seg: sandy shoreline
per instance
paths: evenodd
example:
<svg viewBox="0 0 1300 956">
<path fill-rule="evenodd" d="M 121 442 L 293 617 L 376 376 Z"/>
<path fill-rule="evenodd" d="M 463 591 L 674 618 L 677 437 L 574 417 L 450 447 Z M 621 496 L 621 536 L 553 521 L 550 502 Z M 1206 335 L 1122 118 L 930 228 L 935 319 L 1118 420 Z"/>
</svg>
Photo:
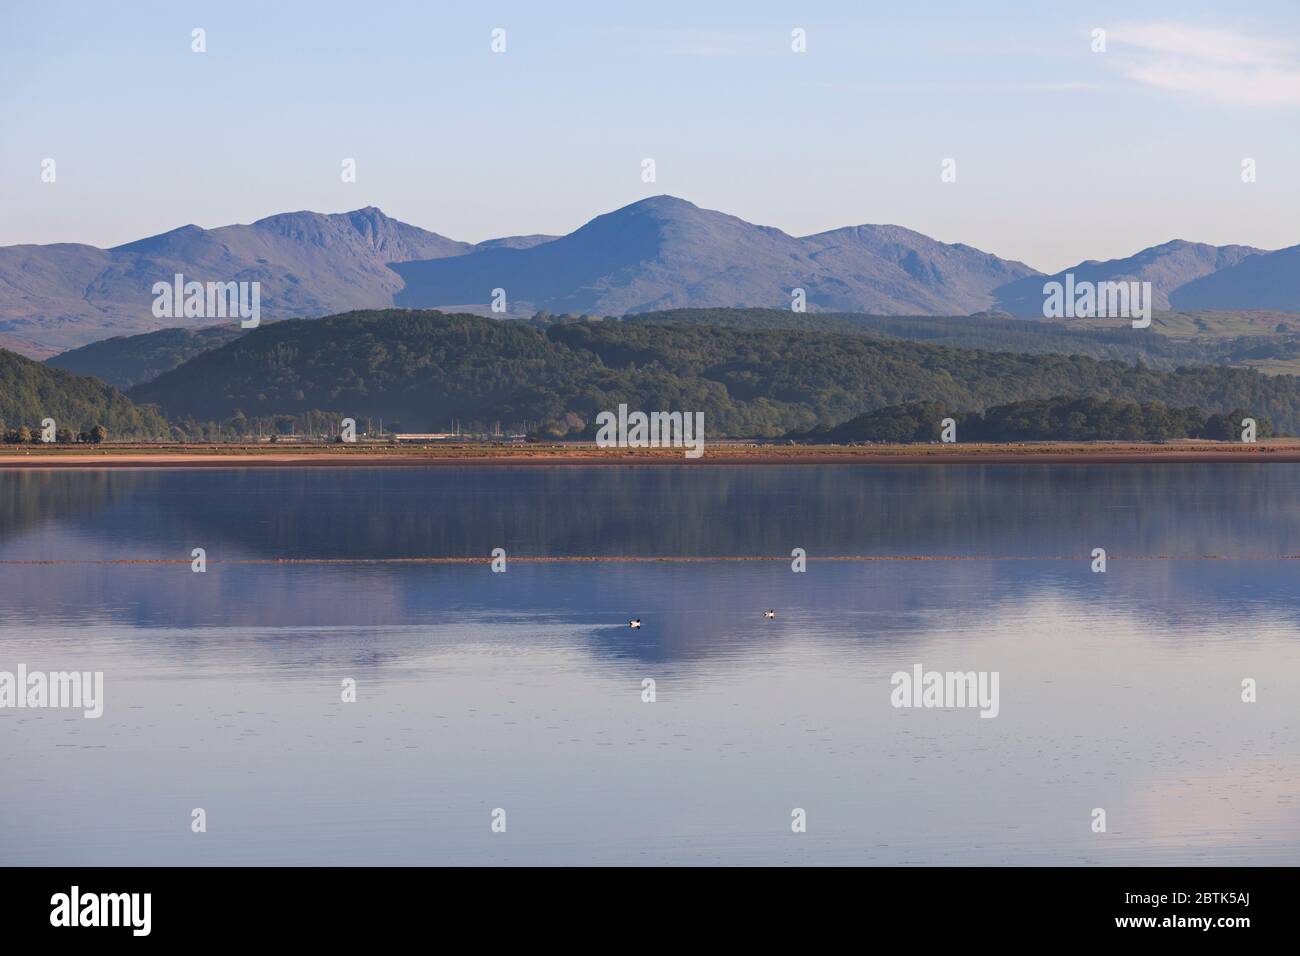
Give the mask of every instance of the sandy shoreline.
<svg viewBox="0 0 1300 956">
<path fill-rule="evenodd" d="M 1250 445 L 1212 442 L 1150 443 L 1037 443 L 1017 445 L 767 446 L 717 444 L 698 459 L 686 459 L 680 449 L 605 450 L 587 446 L 559 446 L 494 448 L 489 446 L 398 447 L 378 445 L 341 450 L 336 446 L 312 446 L 290 449 L 261 446 L 108 446 L 95 449 L 28 446 L 0 446 L 0 470 L 142 468 L 168 468 L 494 466 L 674 466 L 694 467 L 786 464 L 791 465 L 1106 464 L 1300 463 L 1300 440 L 1277 440 Z"/>
</svg>

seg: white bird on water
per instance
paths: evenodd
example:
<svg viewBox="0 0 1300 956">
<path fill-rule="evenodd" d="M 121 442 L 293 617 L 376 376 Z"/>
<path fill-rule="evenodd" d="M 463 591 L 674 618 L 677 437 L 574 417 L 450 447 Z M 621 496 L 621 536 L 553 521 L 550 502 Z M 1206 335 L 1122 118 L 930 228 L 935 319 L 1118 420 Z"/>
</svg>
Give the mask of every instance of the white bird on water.
<svg viewBox="0 0 1300 956">
<path fill-rule="evenodd" d="M 763 613 L 763 619 L 768 620 L 774 619 L 775 615 L 775 610 L 765 610 Z"/>
<path fill-rule="evenodd" d="M 635 629 L 639 629 L 641 626 L 641 620 L 638 618 L 630 621 L 628 627 Z"/>
</svg>

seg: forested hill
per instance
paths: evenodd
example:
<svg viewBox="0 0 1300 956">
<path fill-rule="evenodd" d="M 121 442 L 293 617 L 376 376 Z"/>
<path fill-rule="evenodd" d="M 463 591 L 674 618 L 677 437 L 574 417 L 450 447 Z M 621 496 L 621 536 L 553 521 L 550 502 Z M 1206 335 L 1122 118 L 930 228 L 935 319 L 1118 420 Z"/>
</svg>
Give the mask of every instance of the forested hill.
<svg viewBox="0 0 1300 956">
<path fill-rule="evenodd" d="M 24 427 L 36 433 L 43 419 L 52 417 L 58 430 L 69 429 L 74 433 L 92 430 L 96 424 L 104 426 L 110 439 L 165 437 L 168 433 L 167 422 L 153 409 L 139 407 L 116 389 L 94 378 L 74 375 L 66 371 L 49 367 L 5 350 L 0 350 L 0 430 L 14 430 Z"/>
<path fill-rule="evenodd" d="M 1079 354 L 1172 370 L 1183 365 L 1263 365 L 1279 372 L 1300 363 L 1300 335 L 1283 316 L 1206 316 L 1171 313 L 1156 316 L 1151 329 L 1136 331 L 1124 324 L 1098 328 L 1069 323 L 977 316 L 877 316 L 843 313 L 795 313 L 787 309 L 718 309 L 673 310 L 624 316 L 622 322 L 861 334 L 983 350 L 1041 354 Z M 123 389 L 146 383 L 200 353 L 221 346 L 246 333 L 236 322 L 196 329 L 170 328 L 138 335 L 106 339 L 51 357 L 46 364 L 82 375 L 92 375 Z M 543 312 L 533 316 L 529 323 L 540 327 L 586 320 L 580 316 L 557 316 Z"/>
<path fill-rule="evenodd" d="M 1300 430 L 1300 389 L 1294 376 L 1266 377 L 1246 369 L 1206 367 L 1166 371 L 1079 356 L 1010 354 L 832 332 L 610 321 L 541 325 L 427 311 L 386 310 L 349 313 L 313 321 L 291 320 L 262 327 L 226 345 L 204 353 L 128 393 L 136 402 L 157 403 L 172 419 L 223 420 L 238 410 L 251 417 L 319 410 L 383 418 L 408 430 L 443 428 L 456 418 L 464 425 L 500 423 L 504 429 L 551 421 L 572 429 L 622 402 L 639 409 L 702 411 L 713 435 L 773 436 L 820 423 L 839 423 L 870 409 L 921 399 L 971 411 L 1025 399 L 1069 395 L 1200 407 L 1209 413 L 1245 406 L 1270 417 L 1280 430 Z"/>
<path fill-rule="evenodd" d="M 119 388 L 127 388 L 150 380 L 204 351 L 218 347 L 246 333 L 236 321 L 198 329 L 172 328 L 131 336 L 120 336 L 100 341 L 65 352 L 46 360 L 45 364 L 81 375 L 91 375 Z"/>
<path fill-rule="evenodd" d="M 1056 321 L 1040 321 L 988 315 L 964 316 L 882 316 L 847 313 L 795 313 L 788 309 L 717 309 L 678 309 L 624 316 L 621 321 L 776 330 L 784 329 L 865 334 L 982 350 L 1042 354 L 1072 354 L 1134 362 L 1171 370 L 1183 365 L 1235 364 L 1268 359 L 1287 361 L 1300 357 L 1300 337 L 1293 329 L 1294 321 L 1284 322 L 1270 332 L 1252 329 L 1251 334 L 1204 334 L 1194 337 L 1168 335 L 1163 330 L 1174 319 L 1171 314 L 1157 315 L 1150 330 L 1135 330 L 1119 319 L 1112 328 L 1098 328 Z"/>
</svg>

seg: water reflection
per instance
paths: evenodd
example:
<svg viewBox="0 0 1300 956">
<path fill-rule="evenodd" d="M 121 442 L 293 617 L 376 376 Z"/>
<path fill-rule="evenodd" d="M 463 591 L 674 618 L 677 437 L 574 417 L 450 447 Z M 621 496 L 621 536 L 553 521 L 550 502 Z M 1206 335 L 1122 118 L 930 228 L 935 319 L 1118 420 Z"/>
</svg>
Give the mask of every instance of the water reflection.
<svg viewBox="0 0 1300 956">
<path fill-rule="evenodd" d="M 1300 768 L 1300 649 L 1294 561 L 1124 560 L 1123 554 L 1280 555 L 1297 551 L 1292 465 L 1092 468 L 438 469 L 1 474 L 0 560 L 182 556 L 203 545 L 212 557 L 382 557 L 441 554 L 709 554 L 784 553 L 1020 555 L 1030 559 L 810 564 L 799 576 L 786 563 L 514 564 L 501 576 L 484 565 L 213 565 L 201 576 L 184 565 L 0 565 L 0 663 L 105 671 L 106 716 L 90 722 L 55 711 L 0 711 L 0 859 L 17 863 L 1300 863 L 1300 816 L 1291 784 Z M 1000 671 L 1000 716 L 890 708 L 889 674 L 919 662 L 928 668 Z M 189 808 L 204 805 L 215 824 L 205 840 L 188 833 Z M 509 839 L 490 834 L 487 813 L 497 805 L 510 809 Z M 1087 829 L 1091 807 L 1106 807 L 1111 831 L 1101 839 Z M 1104 576 L 1087 569 L 1092 546 L 1116 554 Z M 789 810 L 808 809 L 809 833 L 791 837 Z M 1258 703 L 1240 702 L 1241 678 L 1259 680 Z M 358 681 L 357 704 L 340 703 L 342 678 Z M 657 681 L 657 703 L 641 703 L 644 678 Z"/>
<path fill-rule="evenodd" d="M 1259 554 L 1300 553 L 1300 465 L 1249 464 L 1157 465 L 1143 466 L 797 466 L 210 469 L 0 473 L 0 549 L 5 557 L 63 557 L 44 536 L 50 527 L 73 531 L 99 555 L 117 553 L 126 542 L 145 556 L 171 556 L 190 539 L 207 541 L 211 552 L 272 557 L 334 557 L 483 556 L 494 546 L 529 555 L 721 555 L 788 554 L 793 542 L 821 554 L 1066 554 L 1101 540 L 1115 553 Z"/>
</svg>

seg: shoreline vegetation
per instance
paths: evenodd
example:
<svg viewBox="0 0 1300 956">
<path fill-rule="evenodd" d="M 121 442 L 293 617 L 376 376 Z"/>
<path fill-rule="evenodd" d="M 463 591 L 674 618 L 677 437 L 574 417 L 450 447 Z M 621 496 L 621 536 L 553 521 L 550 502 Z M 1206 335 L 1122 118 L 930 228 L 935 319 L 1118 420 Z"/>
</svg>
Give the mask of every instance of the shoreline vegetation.
<svg viewBox="0 0 1300 956">
<path fill-rule="evenodd" d="M 832 445 L 783 445 L 720 441 L 706 444 L 702 458 L 687 460 L 681 448 L 597 448 L 593 443 L 505 444 L 455 442 L 433 445 L 405 445 L 360 441 L 354 444 L 183 444 L 107 443 L 98 446 L 0 445 L 0 470 L 156 467 L 339 467 L 460 465 L 465 466 L 613 466 L 672 465 L 696 467 L 715 465 L 920 464 L 1185 464 L 1253 462 L 1300 463 L 1300 439 L 1268 439 L 1250 443 L 1189 439 L 1164 442 L 1061 442 Z"/>
<path fill-rule="evenodd" d="M 690 310 L 605 319 L 539 313 L 529 320 L 504 321 L 466 314 L 391 309 L 359 311 L 312 320 L 281 320 L 256 329 L 171 329 L 85 347 L 100 358 L 75 367 L 106 376 L 104 381 L 0 352 L 0 437 L 6 445 L 28 446 L 50 437 L 97 457 L 100 444 L 134 442 L 182 447 L 257 445 L 264 437 L 294 456 L 303 445 L 339 439 L 344 432 L 370 443 L 404 437 L 476 440 L 484 447 L 506 440 L 569 445 L 598 438 L 601 415 L 612 409 L 688 409 L 716 435 L 745 436 L 749 442 L 829 446 L 815 460 L 830 461 L 837 447 L 929 442 L 950 437 L 943 425 L 950 420 L 966 454 L 986 456 L 989 443 L 1229 441 L 1300 434 L 1300 377 L 1264 376 L 1250 369 L 1200 364 L 1225 355 L 1156 348 L 1160 341 L 1111 331 L 991 329 L 975 319 L 933 320 L 916 327 L 866 316 L 837 316 L 818 322 L 776 310 Z M 1277 321 L 1273 336 L 1291 336 L 1290 326 Z M 435 459 L 466 453 L 439 450 Z"/>
</svg>

